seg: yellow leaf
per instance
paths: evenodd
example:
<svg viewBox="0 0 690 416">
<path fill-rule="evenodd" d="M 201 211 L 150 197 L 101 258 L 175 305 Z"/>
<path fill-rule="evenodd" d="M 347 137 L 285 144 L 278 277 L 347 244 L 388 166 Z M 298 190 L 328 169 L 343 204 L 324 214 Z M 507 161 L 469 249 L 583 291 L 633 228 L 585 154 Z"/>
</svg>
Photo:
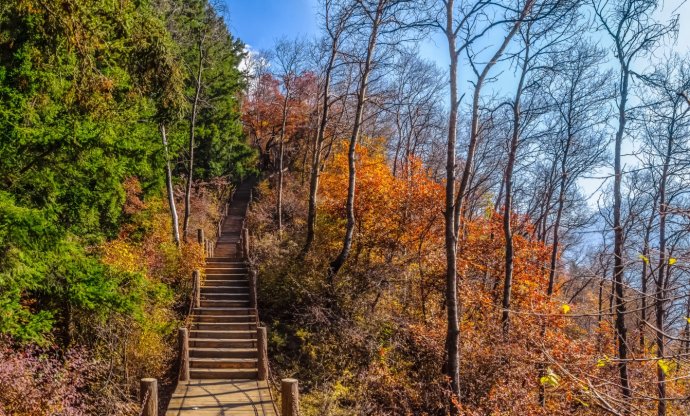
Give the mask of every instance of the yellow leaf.
<svg viewBox="0 0 690 416">
<path fill-rule="evenodd" d="M 668 264 L 670 265 L 674 265 L 677 261 L 677 259 L 672 257 L 670 258 L 669 259 Z"/>
<path fill-rule="evenodd" d="M 548 367 L 547 371 L 546 375 L 545 375 L 540 378 L 540 382 L 543 386 L 548 387 L 556 387 L 559 385 L 560 377 L 549 368 Z"/>
<path fill-rule="evenodd" d="M 645 256 L 642 254 L 640 254 L 639 257 L 641 259 L 646 263 L 649 264 L 649 260 L 647 256 Z"/>
<path fill-rule="evenodd" d="M 661 369 L 664 374 L 669 374 L 667 373 L 671 370 L 672 362 L 672 361 L 661 359 L 657 362 L 660 369 Z"/>
<path fill-rule="evenodd" d="M 605 355 L 604 358 L 599 359 L 597 362 L 596 366 L 599 367 L 604 367 L 608 365 L 611 361 L 609 357 Z"/>
<path fill-rule="evenodd" d="M 575 400 L 585 407 L 589 408 L 589 404 L 588 404 L 580 399 L 576 397 L 575 396 Z"/>
<path fill-rule="evenodd" d="M 688 323 L 690 324 L 690 317 L 687 317 L 685 318 Z"/>
<path fill-rule="evenodd" d="M 567 314 L 571 309 L 571 307 L 567 304 L 564 303 L 561 307 L 561 310 L 563 314 Z"/>
</svg>

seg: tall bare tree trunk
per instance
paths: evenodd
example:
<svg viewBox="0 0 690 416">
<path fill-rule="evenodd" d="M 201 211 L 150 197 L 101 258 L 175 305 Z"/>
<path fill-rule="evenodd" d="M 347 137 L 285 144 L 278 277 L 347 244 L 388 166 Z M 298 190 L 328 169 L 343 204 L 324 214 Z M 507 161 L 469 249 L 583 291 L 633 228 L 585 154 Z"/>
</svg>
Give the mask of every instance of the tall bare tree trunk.
<svg viewBox="0 0 690 416">
<path fill-rule="evenodd" d="M 379 29 L 385 4 L 385 0 L 380 0 L 373 20 L 371 32 L 368 43 L 366 57 L 359 85 L 355 115 L 352 133 L 350 139 L 348 151 L 348 191 L 346 205 L 347 218 L 346 231 L 343 241 L 343 246 L 341 251 L 335 260 L 330 265 L 328 275 L 329 284 L 332 284 L 334 278 L 342 267 L 347 259 L 352 245 L 355 222 L 354 205 L 356 181 L 356 156 L 355 152 L 361 128 L 364 106 L 366 98 L 368 84 L 368 80 L 371 70 L 372 62 L 377 41 Z"/>
<path fill-rule="evenodd" d="M 466 195 L 472 173 L 477 144 L 479 137 L 480 98 L 483 85 L 490 71 L 495 65 L 504 53 L 510 42 L 519 29 L 522 23 L 530 13 L 534 4 L 535 0 L 529 0 L 524 6 L 518 19 L 514 21 L 513 25 L 509 33 L 505 37 L 499 48 L 492 57 L 486 64 L 477 79 L 474 89 L 473 95 L 470 138 L 468 146 L 468 151 L 464 166 L 456 199 L 454 217 L 454 225 L 455 233 L 457 236 L 461 226 L 461 215 L 464 211 L 466 202 Z"/>
<path fill-rule="evenodd" d="M 668 204 L 666 192 L 670 163 L 673 151 L 673 145 L 674 123 L 675 119 L 671 119 L 671 125 L 668 133 L 666 150 L 659 188 L 659 260 L 655 307 L 656 327 L 656 336 L 657 356 L 659 360 L 663 360 L 665 356 L 665 314 L 666 290 L 668 278 L 667 274 L 668 264 L 666 230 L 666 219 L 668 208 Z M 657 365 L 657 381 L 658 403 L 657 412 L 658 416 L 665 416 L 667 408 L 666 399 L 666 375 L 664 370 L 661 365 Z"/>
<path fill-rule="evenodd" d="M 315 236 L 315 227 L 317 212 L 317 198 L 321 166 L 321 158 L 323 151 L 323 142 L 328 121 L 330 107 L 329 98 L 331 75 L 337 54 L 340 31 L 332 39 L 331 49 L 328 62 L 325 69 L 325 77 L 324 77 L 322 110 L 320 116 L 311 164 L 310 190 L 309 195 L 307 222 L 307 231 L 305 243 L 302 252 L 303 255 L 309 252 Z"/>
<path fill-rule="evenodd" d="M 446 189 L 444 218 L 445 216 L 445 244 L 447 265 L 446 276 L 446 298 L 447 318 L 446 351 L 445 373 L 450 379 L 452 392 L 456 399 L 460 400 L 459 361 L 459 311 L 457 291 L 457 235 L 454 218 L 456 145 L 457 121 L 459 104 L 457 88 L 458 55 L 456 48 L 456 41 L 453 22 L 454 8 L 454 0 L 447 0 L 446 5 L 446 25 L 445 32 L 448 43 L 450 62 L 449 74 L 450 80 L 450 109 L 448 127 L 446 169 Z M 458 412 L 453 408 L 453 415 Z"/>
<path fill-rule="evenodd" d="M 194 157 L 196 119 L 198 111 L 198 106 L 202 83 L 203 57 L 203 37 L 199 40 L 198 47 L 199 57 L 196 78 L 196 83 L 195 94 L 192 102 L 192 106 L 190 118 L 190 127 L 189 138 L 190 136 L 189 149 L 188 174 L 185 190 L 185 206 L 183 224 L 183 237 L 186 242 L 189 225 L 189 221 L 191 214 L 191 192 L 193 179 Z"/>
<path fill-rule="evenodd" d="M 529 37 L 526 37 L 525 54 L 521 73 L 512 107 L 513 109 L 513 129 L 509 148 L 509 152 L 505 175 L 505 197 L 503 217 L 503 226 L 505 241 L 505 266 L 504 287 L 502 303 L 502 326 L 504 338 L 508 339 L 510 324 L 510 318 L 509 311 L 511 300 L 513 269 L 514 258 L 513 235 L 511 226 L 512 212 L 512 182 L 520 135 L 521 99 L 529 61 Z"/>
<path fill-rule="evenodd" d="M 619 363 L 618 362 L 621 391 L 627 402 L 631 395 L 627 362 L 628 349 L 627 344 L 627 329 L 625 321 L 626 307 L 624 297 L 623 279 L 624 275 L 624 261 L 623 257 L 624 243 L 624 232 L 621 219 L 622 201 L 622 193 L 621 189 L 622 181 L 621 149 L 626 122 L 626 110 L 629 75 L 626 67 L 622 76 L 621 97 L 619 105 L 619 126 L 615 137 L 614 170 L 614 256 L 613 279 L 615 310 L 615 326 Z"/>
<path fill-rule="evenodd" d="M 649 266 L 650 247 L 649 246 L 651 230 L 653 223 L 654 217 L 651 213 L 645 227 L 645 232 L 643 240 L 643 252 L 642 250 L 643 261 L 641 275 L 641 308 L 640 337 L 640 350 L 644 351 L 646 341 L 645 338 L 645 333 L 647 317 L 647 310 L 648 306 L 647 301 L 648 292 Z M 657 196 L 655 196 L 651 211 L 653 214 L 656 210 Z"/>
<path fill-rule="evenodd" d="M 177 214 L 172 181 L 172 174 L 171 170 L 168 144 L 165 124 L 161 123 L 159 127 L 162 139 L 164 149 L 166 184 L 169 208 L 171 213 L 172 230 L 174 243 L 179 247 L 180 241 L 178 215 Z"/>
<path fill-rule="evenodd" d="M 282 236 L 282 205 L 283 183 L 283 170 L 284 148 L 284 141 L 288 110 L 288 105 L 290 90 L 287 86 L 283 102 L 282 123 L 281 131 L 279 137 L 278 173 L 278 182 L 277 205 L 276 207 L 277 211 L 278 234 Z"/>
</svg>

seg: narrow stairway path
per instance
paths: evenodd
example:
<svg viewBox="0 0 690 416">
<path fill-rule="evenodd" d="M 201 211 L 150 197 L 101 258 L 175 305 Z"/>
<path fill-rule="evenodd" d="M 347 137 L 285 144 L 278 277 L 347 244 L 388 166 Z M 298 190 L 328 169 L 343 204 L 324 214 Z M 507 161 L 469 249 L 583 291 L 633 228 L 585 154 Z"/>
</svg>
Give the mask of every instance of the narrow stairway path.
<svg viewBox="0 0 690 416">
<path fill-rule="evenodd" d="M 214 251 L 214 257 L 207 258 L 205 280 L 200 291 L 201 295 L 200 308 L 194 308 L 189 335 L 189 352 L 190 380 L 179 382 L 167 409 L 166 416 L 185 416 L 198 415 L 209 416 L 224 415 L 241 416 L 276 415 L 267 381 L 258 381 L 257 315 L 250 306 L 248 268 L 237 249 L 247 205 L 250 199 L 251 183 L 244 183 L 236 190 L 229 213 L 221 227 L 222 232 Z"/>
</svg>

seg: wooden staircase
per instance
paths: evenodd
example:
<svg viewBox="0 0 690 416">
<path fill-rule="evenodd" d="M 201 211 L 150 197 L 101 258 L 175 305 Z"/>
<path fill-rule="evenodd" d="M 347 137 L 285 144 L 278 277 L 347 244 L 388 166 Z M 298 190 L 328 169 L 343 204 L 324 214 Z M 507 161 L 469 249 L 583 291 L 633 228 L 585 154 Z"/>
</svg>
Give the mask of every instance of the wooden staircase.
<svg viewBox="0 0 690 416">
<path fill-rule="evenodd" d="M 194 308 L 189 332 L 189 357 L 190 379 L 258 379 L 257 321 L 256 310 L 250 307 L 249 269 L 237 247 L 243 227 L 244 215 L 250 196 L 247 187 L 238 189 L 234 197 L 233 205 L 222 226 L 221 235 L 217 242 L 214 252 L 214 257 L 207 258 L 205 273 L 206 277 L 200 289 L 200 307 Z"/>
<path fill-rule="evenodd" d="M 268 367 L 266 353 L 266 328 L 258 326 L 255 296 L 255 283 L 245 258 L 249 250 L 247 233 L 243 236 L 245 214 L 251 198 L 252 183 L 244 182 L 235 192 L 231 205 L 219 229 L 221 234 L 214 245 L 206 245 L 207 252 L 212 254 L 207 258 L 204 281 L 194 293 L 193 308 L 188 320 L 188 327 L 180 329 L 181 351 L 181 361 L 185 370 L 180 370 L 180 380 L 167 408 L 166 416 L 189 416 L 194 415 L 219 416 L 278 415 L 268 382 Z M 199 241 L 204 244 L 203 232 L 199 232 Z"/>
</svg>

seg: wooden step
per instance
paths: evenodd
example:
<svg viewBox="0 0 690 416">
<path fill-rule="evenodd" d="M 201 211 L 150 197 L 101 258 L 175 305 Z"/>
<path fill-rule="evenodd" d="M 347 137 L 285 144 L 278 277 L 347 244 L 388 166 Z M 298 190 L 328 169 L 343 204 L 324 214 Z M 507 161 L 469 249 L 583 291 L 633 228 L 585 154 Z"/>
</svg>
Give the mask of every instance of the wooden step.
<svg viewBox="0 0 690 416">
<path fill-rule="evenodd" d="M 244 261 L 222 262 L 207 262 L 204 268 L 218 269 L 241 268 L 247 269 L 248 267 L 247 263 Z"/>
<path fill-rule="evenodd" d="M 205 281 L 218 280 L 247 280 L 247 273 L 220 273 L 216 274 L 206 274 Z"/>
<path fill-rule="evenodd" d="M 235 287 L 243 287 L 246 291 L 249 285 L 248 280 L 243 280 L 233 279 L 231 280 L 208 280 L 203 283 L 202 289 L 212 287 L 226 287 L 230 286 Z"/>
<path fill-rule="evenodd" d="M 257 358 L 258 354 L 258 350 L 255 348 L 189 348 L 190 357 L 203 358 Z"/>
<path fill-rule="evenodd" d="M 205 348 L 256 348 L 256 340 L 252 339 L 243 339 L 221 338 L 189 338 L 190 347 Z"/>
<path fill-rule="evenodd" d="M 201 300 L 234 300 L 249 301 L 249 292 L 245 289 L 246 290 L 231 292 L 232 293 L 224 292 L 209 292 L 201 291 Z"/>
<path fill-rule="evenodd" d="M 229 257 L 207 257 L 206 259 L 206 263 L 209 264 L 241 264 L 246 265 L 246 264 L 243 260 L 239 260 L 235 258 Z"/>
<path fill-rule="evenodd" d="M 190 379 L 257 379 L 258 375 L 258 370 L 254 369 L 206 369 L 194 368 L 190 370 Z"/>
<path fill-rule="evenodd" d="M 244 293 L 249 294 L 248 289 L 248 284 L 243 284 L 239 283 L 234 285 L 220 286 L 221 285 L 215 286 L 202 286 L 201 291 L 202 295 L 206 294 L 215 293 Z"/>
<path fill-rule="evenodd" d="M 213 368 L 236 369 L 257 369 L 257 358 L 219 358 L 203 357 L 201 358 L 197 357 L 191 358 L 190 356 L 190 368 Z"/>
<path fill-rule="evenodd" d="M 225 331 L 234 331 L 251 330 L 256 331 L 256 321 L 248 321 L 244 322 L 196 322 L 192 324 L 192 330 L 202 330 Z"/>
<path fill-rule="evenodd" d="M 244 307 L 211 307 L 201 306 L 203 307 L 193 309 L 193 313 L 196 315 L 254 315 L 254 310 L 250 308 Z"/>
<path fill-rule="evenodd" d="M 243 272 L 248 271 L 248 267 L 247 267 L 243 265 L 211 265 L 205 267 L 206 272 L 207 271 L 241 271 Z"/>
<path fill-rule="evenodd" d="M 257 339 L 257 332 L 250 330 L 237 330 L 233 331 L 221 330 L 199 330 L 195 329 L 190 331 L 190 338 L 197 338 L 220 339 L 228 338 L 229 339 Z"/>
<path fill-rule="evenodd" d="M 201 307 L 204 308 L 210 307 L 211 308 L 249 308 L 249 299 L 243 300 L 217 300 L 201 299 Z"/>
<path fill-rule="evenodd" d="M 247 269 L 243 270 L 238 268 L 233 268 L 235 269 L 210 269 L 212 270 L 207 269 L 205 274 L 206 276 L 225 275 L 239 275 L 246 276 L 250 273 Z"/>
<path fill-rule="evenodd" d="M 256 315 L 214 315 L 208 314 L 206 315 L 192 315 L 193 322 L 198 323 L 256 323 Z"/>
</svg>

